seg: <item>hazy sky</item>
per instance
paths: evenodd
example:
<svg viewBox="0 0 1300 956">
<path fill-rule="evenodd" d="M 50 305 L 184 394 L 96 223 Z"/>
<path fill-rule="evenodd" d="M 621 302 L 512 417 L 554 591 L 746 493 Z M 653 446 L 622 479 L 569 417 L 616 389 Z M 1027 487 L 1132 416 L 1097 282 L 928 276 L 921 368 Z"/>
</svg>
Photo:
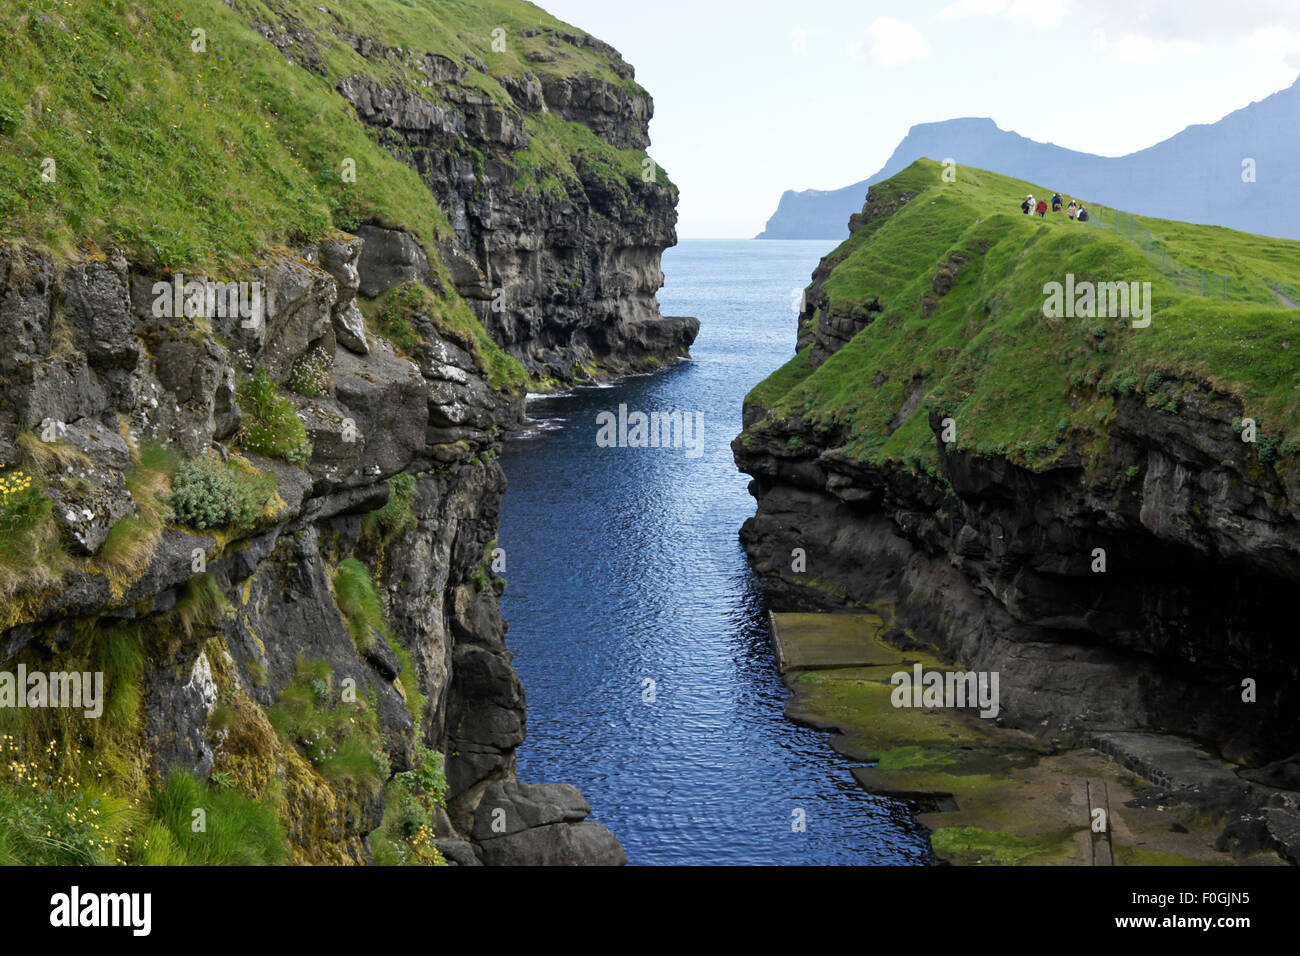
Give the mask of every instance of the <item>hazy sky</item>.
<svg viewBox="0 0 1300 956">
<path fill-rule="evenodd" d="M 877 172 L 912 124 L 981 115 L 1032 139 L 1105 155 L 1120 155 L 1154 144 L 1193 123 L 1207 123 L 1291 84 L 1300 70 L 1300 0 L 858 0 L 541 0 L 545 10 L 618 47 L 656 101 L 650 152 L 681 188 L 679 234 L 683 237 L 748 237 L 760 231 L 785 188 L 839 188 Z"/>
</svg>

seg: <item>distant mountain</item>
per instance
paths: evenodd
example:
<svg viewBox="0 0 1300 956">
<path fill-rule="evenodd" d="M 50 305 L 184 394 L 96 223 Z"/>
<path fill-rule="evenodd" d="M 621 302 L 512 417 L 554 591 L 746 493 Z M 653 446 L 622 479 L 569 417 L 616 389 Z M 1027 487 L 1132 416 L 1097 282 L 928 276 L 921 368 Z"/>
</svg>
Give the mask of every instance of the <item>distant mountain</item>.
<svg viewBox="0 0 1300 956">
<path fill-rule="evenodd" d="M 838 190 L 786 191 L 758 239 L 845 238 L 849 216 L 860 210 L 868 187 L 895 175 L 919 158 L 946 159 L 1051 186 L 1067 198 L 1072 196 L 1150 216 L 1223 226 L 1270 236 L 1300 239 L 1300 78 L 1292 86 L 1230 114 L 1215 123 L 1191 126 L 1159 144 L 1122 157 L 1108 158 L 1035 141 L 999 127 L 989 118 L 963 118 L 913 126 L 882 169 L 870 178 Z M 1243 159 L 1254 159 L 1256 182 L 1242 182 Z"/>
</svg>

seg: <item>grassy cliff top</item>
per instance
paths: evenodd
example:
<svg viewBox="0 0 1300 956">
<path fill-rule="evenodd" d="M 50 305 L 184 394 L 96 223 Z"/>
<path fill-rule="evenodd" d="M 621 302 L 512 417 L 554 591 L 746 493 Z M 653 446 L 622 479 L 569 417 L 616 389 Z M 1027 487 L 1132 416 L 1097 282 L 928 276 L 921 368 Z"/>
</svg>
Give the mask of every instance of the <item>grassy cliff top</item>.
<svg viewBox="0 0 1300 956">
<path fill-rule="evenodd" d="M 428 52 L 448 57 L 466 70 L 463 86 L 472 94 L 505 106 L 512 101 L 500 80 L 522 74 L 588 76 L 643 93 L 609 49 L 522 0 L 352 0 L 322 4 L 293 0 L 176 0 L 40 0 L 8 12 L 0 48 L 0 237 L 40 242 L 64 254 L 83 241 L 122 246 L 137 259 L 171 267 L 221 265 L 252 258 L 268 248 L 320 238 L 367 221 L 408 229 L 429 249 L 450 227 L 416 172 L 382 147 L 334 87 L 339 80 L 360 72 L 438 103 L 436 85 L 423 83 L 420 60 Z M 644 152 L 614 148 L 581 125 L 550 116 L 528 125 L 535 142 L 520 160 L 522 187 L 571 171 L 564 166 L 577 146 L 626 178 L 639 175 Z M 352 45 L 357 36 L 374 42 L 365 58 Z M 355 161 L 355 182 L 344 182 L 344 161 Z M 203 31 L 204 52 L 195 52 L 196 30 Z"/>
<path fill-rule="evenodd" d="M 1265 278 L 1292 290 L 1300 286 L 1300 242 L 1266 238 L 1218 228 L 1138 217 L 1133 228 L 1138 242 L 1114 230 L 1072 222 L 1062 213 L 1025 217 L 1018 206 L 1027 194 L 1049 199 L 1055 189 L 1069 202 L 1068 183 L 1039 185 L 968 167 L 957 168 L 955 182 L 944 182 L 943 165 L 922 159 L 889 180 L 871 188 L 869 206 L 880 208 L 907 199 L 893 214 L 872 217 L 831 254 L 814 325 L 829 315 L 870 317 L 865 308 L 877 298 L 881 310 L 851 341 L 813 371 L 806 349 L 753 390 L 748 399 L 769 412 L 754 430 L 791 415 L 844 430 L 847 455 L 866 461 L 904 461 L 928 470 L 938 461 L 929 412 L 953 417 L 957 430 L 956 447 L 1003 455 L 1031 467 L 1049 467 L 1073 448 L 1086 454 L 1098 448 L 1115 413 L 1115 394 L 1145 394 L 1148 403 L 1173 413 L 1193 391 L 1234 395 L 1257 422 L 1263 449 L 1293 454 L 1300 449 L 1300 313 L 1275 306 Z M 1136 329 L 1129 318 L 1048 318 L 1044 284 L 1065 281 L 1068 272 L 1079 282 L 1151 282 L 1151 325 Z M 1220 297 L 1185 294 L 1161 274 L 1160 254 L 1146 251 L 1146 229 L 1174 261 L 1195 272 L 1194 289 L 1200 290 L 1200 268 L 1221 278 L 1207 278 L 1207 289 Z M 917 387 L 925 390 L 915 413 L 891 434 L 891 422 Z M 1223 274 L 1229 275 L 1228 298 L 1223 299 Z"/>
</svg>

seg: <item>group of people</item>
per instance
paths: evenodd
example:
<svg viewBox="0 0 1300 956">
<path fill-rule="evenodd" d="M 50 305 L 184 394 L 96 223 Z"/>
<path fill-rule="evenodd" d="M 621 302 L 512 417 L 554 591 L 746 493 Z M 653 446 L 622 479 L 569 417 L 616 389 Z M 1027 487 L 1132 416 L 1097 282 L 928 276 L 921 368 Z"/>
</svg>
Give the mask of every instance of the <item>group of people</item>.
<svg viewBox="0 0 1300 956">
<path fill-rule="evenodd" d="M 1044 218 L 1049 208 L 1049 201 L 1044 199 L 1036 200 L 1033 195 L 1029 193 L 1021 205 L 1022 212 L 1027 215 L 1036 213 L 1040 218 Z M 1088 221 L 1089 215 L 1082 203 L 1071 200 L 1065 211 L 1070 219 L 1084 222 Z M 1059 193 L 1053 195 L 1050 201 L 1050 207 L 1053 212 L 1061 212 L 1063 201 Z"/>
</svg>

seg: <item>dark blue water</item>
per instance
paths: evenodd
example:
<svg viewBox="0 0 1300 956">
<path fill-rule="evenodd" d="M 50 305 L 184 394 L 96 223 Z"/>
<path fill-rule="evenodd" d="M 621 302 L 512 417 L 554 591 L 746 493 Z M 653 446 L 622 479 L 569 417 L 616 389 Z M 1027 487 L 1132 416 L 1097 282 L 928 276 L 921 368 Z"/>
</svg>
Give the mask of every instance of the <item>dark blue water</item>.
<svg viewBox="0 0 1300 956">
<path fill-rule="evenodd" d="M 500 530 L 507 561 L 504 609 L 510 624 L 508 641 L 527 692 L 528 739 L 518 752 L 520 779 L 570 782 L 582 788 L 599 818 L 620 838 L 633 864 L 782 864 L 919 863 L 929 858 L 926 841 L 897 805 L 862 792 L 821 733 L 796 726 L 781 715 L 788 692 L 774 669 L 764 602 L 736 534 L 755 506 L 728 446 L 739 430 L 743 396 L 792 354 L 795 335 L 794 302 L 829 243 L 802 241 L 685 241 L 664 255 L 666 284 L 660 295 L 663 314 L 699 316 L 703 325 L 691 359 L 659 374 L 529 402 L 537 427 L 508 443 L 502 460 L 510 481 Z M 596 415 L 622 403 L 632 410 L 703 412 L 702 454 L 689 458 L 686 448 L 598 448 Z M 794 830 L 795 810 L 802 810 L 807 829 Z"/>
</svg>

